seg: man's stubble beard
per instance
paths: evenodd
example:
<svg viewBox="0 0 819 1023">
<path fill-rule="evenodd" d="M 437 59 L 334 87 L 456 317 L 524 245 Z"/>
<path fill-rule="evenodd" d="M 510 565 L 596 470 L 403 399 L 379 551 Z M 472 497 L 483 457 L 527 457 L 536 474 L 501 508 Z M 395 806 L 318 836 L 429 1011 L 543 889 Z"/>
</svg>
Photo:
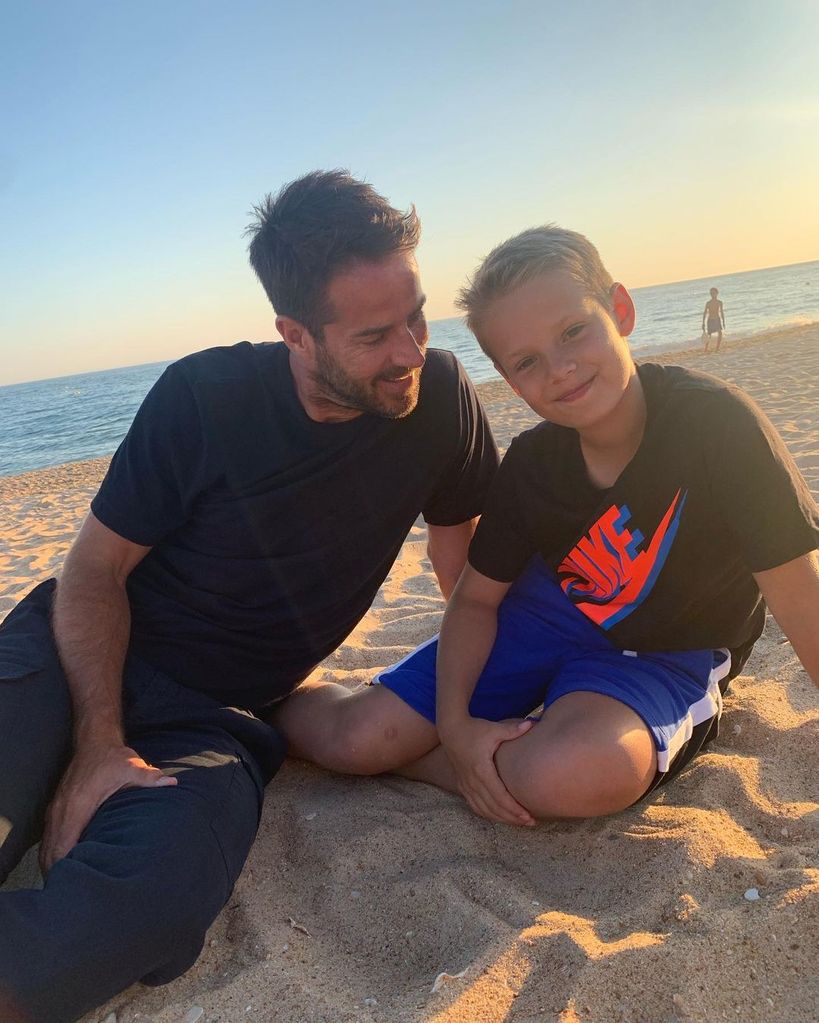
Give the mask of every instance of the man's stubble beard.
<svg viewBox="0 0 819 1023">
<path fill-rule="evenodd" d="M 311 376 L 318 389 L 332 402 L 343 407 L 389 419 L 403 419 L 415 409 L 419 396 L 421 370 L 413 371 L 413 381 L 410 389 L 390 402 L 380 399 L 376 390 L 378 381 L 391 378 L 383 375 L 366 384 L 350 378 L 339 363 L 327 354 L 324 346 L 320 343 L 316 345 L 316 367 Z M 393 378 L 405 376 L 408 370 L 404 368 L 398 368 Z"/>
</svg>

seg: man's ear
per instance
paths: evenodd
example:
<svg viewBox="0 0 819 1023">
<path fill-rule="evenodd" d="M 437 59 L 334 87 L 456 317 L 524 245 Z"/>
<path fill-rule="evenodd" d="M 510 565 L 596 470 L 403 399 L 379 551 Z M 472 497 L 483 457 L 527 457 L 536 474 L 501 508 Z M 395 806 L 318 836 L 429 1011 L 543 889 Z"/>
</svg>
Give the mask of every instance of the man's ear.
<svg viewBox="0 0 819 1023">
<path fill-rule="evenodd" d="M 303 357 L 311 354 L 315 346 L 315 341 L 309 330 L 300 322 L 290 317 L 284 316 L 277 316 L 275 323 L 276 327 L 282 339 L 292 353 Z"/>
<path fill-rule="evenodd" d="M 628 337 L 634 329 L 636 322 L 636 312 L 633 300 L 625 286 L 619 283 L 614 283 L 611 288 L 610 292 L 612 307 L 612 315 L 621 337 Z"/>
</svg>

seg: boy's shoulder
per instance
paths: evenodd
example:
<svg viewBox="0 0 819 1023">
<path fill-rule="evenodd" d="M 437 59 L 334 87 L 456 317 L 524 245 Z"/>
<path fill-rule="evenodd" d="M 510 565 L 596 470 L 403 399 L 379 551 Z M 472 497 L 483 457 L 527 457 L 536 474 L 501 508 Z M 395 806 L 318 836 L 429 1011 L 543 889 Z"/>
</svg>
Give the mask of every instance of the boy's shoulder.
<svg viewBox="0 0 819 1023">
<path fill-rule="evenodd" d="M 759 412 L 758 408 L 746 392 L 734 384 L 705 372 L 677 365 L 645 362 L 637 366 L 650 414 L 660 412 L 670 417 L 691 410 L 706 412 L 710 409 L 716 412 L 732 407 L 744 407 Z"/>
</svg>

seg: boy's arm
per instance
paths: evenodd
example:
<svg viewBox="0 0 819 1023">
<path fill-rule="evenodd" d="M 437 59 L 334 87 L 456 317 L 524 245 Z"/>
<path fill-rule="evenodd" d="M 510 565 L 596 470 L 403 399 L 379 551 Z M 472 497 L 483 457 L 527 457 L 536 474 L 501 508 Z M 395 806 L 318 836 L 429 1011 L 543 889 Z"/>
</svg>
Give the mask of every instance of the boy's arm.
<svg viewBox="0 0 819 1023">
<path fill-rule="evenodd" d="M 816 550 L 769 570 L 753 573 L 769 609 L 791 643 L 805 669 L 815 684 L 819 687 L 819 553 Z"/>
<path fill-rule="evenodd" d="M 534 825 L 534 819 L 508 792 L 497 772 L 493 757 L 501 743 L 517 738 L 531 728 L 531 722 L 497 723 L 471 717 L 469 705 L 477 680 L 492 650 L 497 630 L 497 609 L 511 584 L 492 580 L 467 564 L 449 602 L 442 625 L 437 658 L 437 726 L 442 745 L 455 771 L 462 794 L 475 812 L 489 819 L 508 823 Z"/>
</svg>

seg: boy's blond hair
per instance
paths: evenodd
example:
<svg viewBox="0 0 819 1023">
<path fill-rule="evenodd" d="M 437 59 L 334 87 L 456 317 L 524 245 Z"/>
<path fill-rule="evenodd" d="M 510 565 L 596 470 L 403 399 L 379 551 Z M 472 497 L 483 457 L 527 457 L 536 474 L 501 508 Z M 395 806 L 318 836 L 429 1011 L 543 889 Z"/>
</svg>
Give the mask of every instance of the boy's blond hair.
<svg viewBox="0 0 819 1023">
<path fill-rule="evenodd" d="M 466 285 L 461 289 L 456 305 L 466 313 L 466 323 L 487 355 L 492 356 L 481 336 L 480 326 L 481 318 L 493 301 L 510 293 L 537 276 L 556 270 L 564 271 L 584 287 L 592 297 L 607 309 L 611 309 L 611 291 L 613 279 L 604 266 L 597 250 L 584 235 L 549 224 L 527 230 L 505 241 L 492 250 Z"/>
</svg>

